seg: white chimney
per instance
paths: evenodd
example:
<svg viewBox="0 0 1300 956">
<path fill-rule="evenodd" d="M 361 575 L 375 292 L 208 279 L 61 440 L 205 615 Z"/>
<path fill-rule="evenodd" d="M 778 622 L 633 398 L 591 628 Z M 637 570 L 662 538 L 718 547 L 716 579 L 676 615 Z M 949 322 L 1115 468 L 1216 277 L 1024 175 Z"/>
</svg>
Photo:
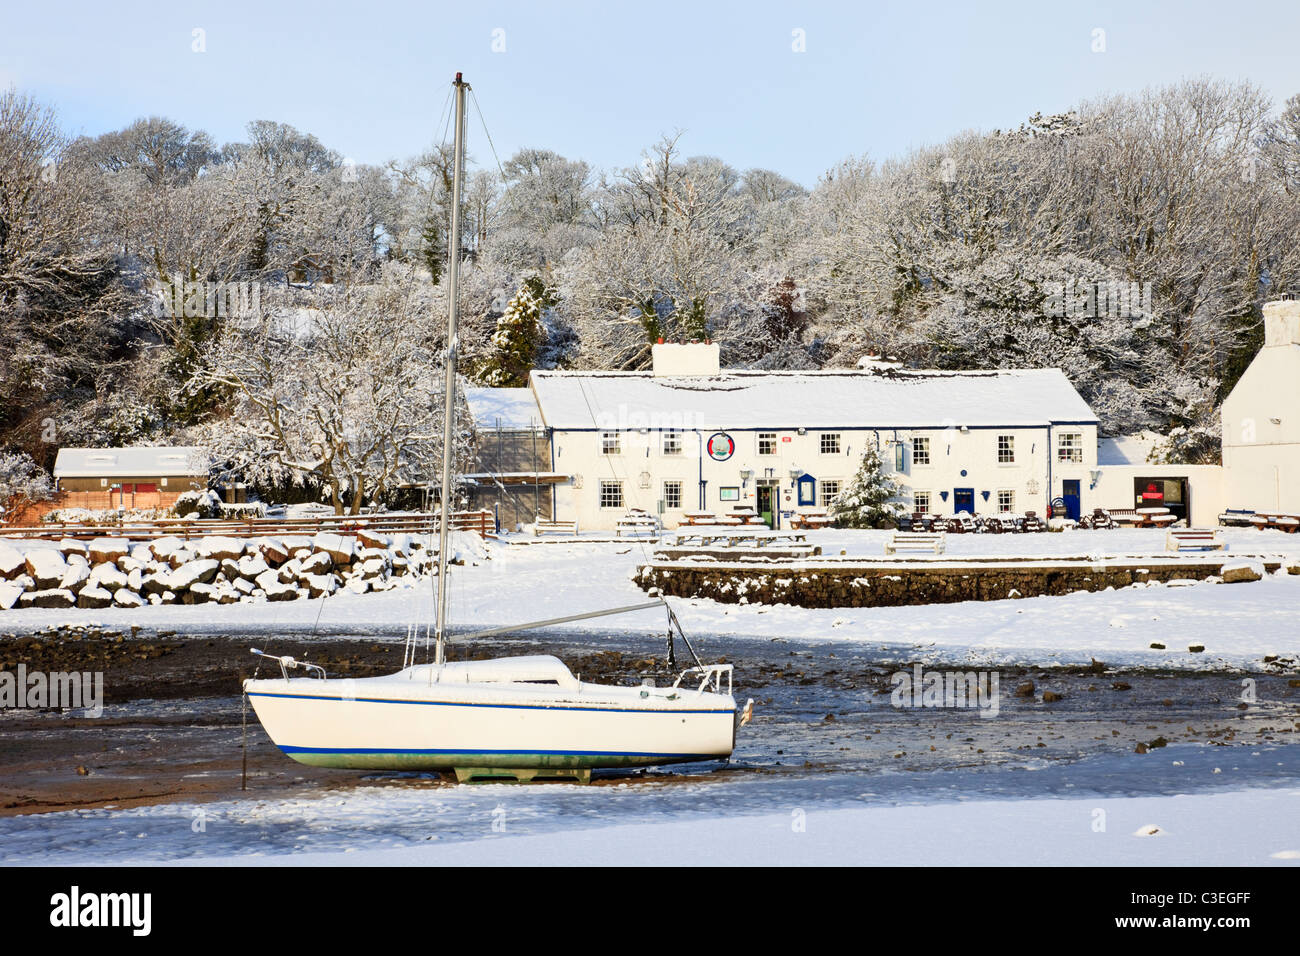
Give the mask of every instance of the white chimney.
<svg viewBox="0 0 1300 956">
<path fill-rule="evenodd" d="M 662 343 L 652 345 L 653 373 L 655 377 L 716 376 L 720 375 L 720 351 L 718 343 L 702 343 L 695 342 L 686 344 Z"/>
<path fill-rule="evenodd" d="M 1265 303 L 1263 307 L 1265 330 L 1265 347 L 1300 345 L 1300 299 L 1282 299 Z"/>
</svg>

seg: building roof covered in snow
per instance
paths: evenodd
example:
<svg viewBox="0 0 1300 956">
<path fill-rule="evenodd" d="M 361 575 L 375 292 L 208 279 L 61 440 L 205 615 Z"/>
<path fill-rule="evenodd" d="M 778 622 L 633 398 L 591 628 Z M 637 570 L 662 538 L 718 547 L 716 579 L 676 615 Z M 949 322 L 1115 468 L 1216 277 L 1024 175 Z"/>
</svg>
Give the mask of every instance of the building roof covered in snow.
<svg viewBox="0 0 1300 956">
<path fill-rule="evenodd" d="M 533 371 L 530 379 L 544 423 L 554 429 L 658 429 L 933 428 L 971 426 L 1035 427 L 1050 424 L 1096 424 L 1096 416 L 1059 368 L 968 372 L 886 370 L 789 372 L 727 371 L 715 376 L 654 377 L 650 373 Z"/>
<path fill-rule="evenodd" d="M 108 448 L 62 448 L 58 451 L 53 472 L 55 478 L 178 477 L 207 475 L 211 457 L 206 449 L 193 446 L 157 446 L 151 447 Z"/>
<path fill-rule="evenodd" d="M 530 388 L 509 388 L 467 387 L 464 393 L 475 424 L 481 429 L 499 428 L 510 430 L 525 430 L 541 427 L 542 421 L 534 395 Z"/>
</svg>

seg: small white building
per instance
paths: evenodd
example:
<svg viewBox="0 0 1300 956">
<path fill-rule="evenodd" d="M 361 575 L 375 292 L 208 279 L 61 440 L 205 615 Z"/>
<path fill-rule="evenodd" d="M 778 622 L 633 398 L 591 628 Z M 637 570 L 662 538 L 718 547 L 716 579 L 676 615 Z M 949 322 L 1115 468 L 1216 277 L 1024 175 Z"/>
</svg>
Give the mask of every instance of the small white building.
<svg viewBox="0 0 1300 956">
<path fill-rule="evenodd" d="M 892 368 L 807 372 L 721 371 L 717 344 L 655 345 L 653 372 L 532 372 L 530 387 L 551 440 L 551 472 L 569 477 L 554 487 L 556 518 L 575 519 L 585 529 L 610 528 L 629 507 L 659 514 L 668 527 L 677 526 L 686 510 L 725 513 L 739 506 L 751 506 L 776 528 L 798 511 L 825 508 L 855 475 L 867 444 L 879 448 L 887 469 L 903 488 L 905 504 L 918 511 L 984 513 L 1033 510 L 1043 516 L 1055 500 L 1076 517 L 1084 507 L 1090 476 L 1096 469 L 1097 419 L 1064 375 L 1057 369 L 965 372 L 907 371 Z"/>
<path fill-rule="evenodd" d="M 1222 453 L 1224 477 L 1223 499 L 1229 508 L 1269 512 L 1300 513 L 1300 300 L 1290 299 L 1267 303 L 1264 307 L 1265 343 L 1222 405 Z"/>
</svg>

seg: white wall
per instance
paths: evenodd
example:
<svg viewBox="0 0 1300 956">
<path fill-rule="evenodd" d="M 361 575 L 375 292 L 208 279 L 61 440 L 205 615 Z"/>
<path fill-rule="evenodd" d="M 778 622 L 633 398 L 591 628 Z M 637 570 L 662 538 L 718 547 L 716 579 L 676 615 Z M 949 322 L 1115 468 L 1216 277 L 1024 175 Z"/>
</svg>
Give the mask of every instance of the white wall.
<svg viewBox="0 0 1300 956">
<path fill-rule="evenodd" d="M 680 455 L 664 455 L 661 432 L 619 432 L 619 454 L 603 455 L 600 431 L 557 431 L 553 437 L 556 471 L 575 476 L 575 481 L 556 489 L 556 518 L 577 520 L 582 529 L 610 529 L 627 507 L 658 513 L 665 480 L 682 482 L 682 507 L 663 511 L 664 525 L 674 527 L 681 522 L 682 511 L 700 509 L 700 477 L 705 481 L 704 511 L 725 512 L 737 505 L 757 505 L 756 482 L 770 478 L 779 482 L 779 509 L 788 512 L 823 506 L 824 481 L 838 481 L 842 491 L 855 474 L 867 442 L 879 442 L 886 469 L 904 488 L 903 501 L 910 510 L 915 490 L 931 491 L 931 510 L 950 514 L 954 509 L 954 489 L 974 488 L 976 514 L 994 513 L 998 508 L 998 491 L 1014 492 L 1014 510 L 1046 513 L 1051 498 L 1061 495 L 1063 479 L 1079 479 L 1083 512 L 1091 511 L 1087 477 L 1096 467 L 1096 426 L 1053 426 L 1049 443 L 1047 428 L 898 429 L 840 429 L 839 453 L 822 453 L 823 430 L 775 431 L 775 454 L 759 454 L 759 431 L 727 430 L 736 447 L 727 461 L 715 461 L 700 450 L 714 432 L 682 432 Z M 1062 462 L 1057 459 L 1057 442 L 1062 431 L 1080 434 L 1082 462 Z M 800 507 L 792 469 L 812 475 L 818 481 L 815 504 Z M 622 482 L 622 508 L 600 508 L 600 481 Z M 915 465 L 910 439 L 919 436 L 930 438 L 931 464 Z M 1015 462 L 998 463 L 998 435 L 1013 436 Z M 894 471 L 894 442 L 905 442 L 904 471 Z M 738 487 L 739 501 L 722 501 L 718 494 L 721 487 Z"/>
<path fill-rule="evenodd" d="M 1219 514 L 1225 509 L 1223 468 L 1215 465 L 1141 465 L 1106 465 L 1098 468 L 1098 480 L 1091 493 L 1091 503 L 1084 513 L 1090 513 L 1093 507 L 1112 509 L 1130 509 L 1141 506 L 1136 500 L 1134 480 L 1140 478 L 1187 478 L 1188 497 L 1191 509 L 1189 525 L 1204 527 L 1217 526 Z"/>
</svg>

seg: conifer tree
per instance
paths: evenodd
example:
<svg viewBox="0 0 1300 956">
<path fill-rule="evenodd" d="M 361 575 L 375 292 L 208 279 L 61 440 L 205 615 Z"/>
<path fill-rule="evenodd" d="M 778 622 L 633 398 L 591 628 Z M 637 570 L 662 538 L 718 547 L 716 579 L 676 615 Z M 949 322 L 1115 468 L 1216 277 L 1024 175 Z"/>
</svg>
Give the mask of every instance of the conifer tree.
<svg viewBox="0 0 1300 956">
<path fill-rule="evenodd" d="M 539 351 L 545 339 L 546 333 L 543 318 L 545 312 L 557 304 L 558 298 L 540 276 L 534 275 L 526 279 L 499 319 L 492 340 L 495 350 L 481 365 L 478 377 L 484 384 L 494 387 L 523 387 L 527 385 L 529 372 L 535 367 Z"/>
<path fill-rule="evenodd" d="M 845 490 L 832 501 L 830 511 L 840 527 L 875 528 L 889 526 L 899 514 L 899 506 L 895 499 L 899 496 L 900 488 L 894 480 L 884 474 L 879 449 L 869 444 L 864 454 L 858 471 Z"/>
</svg>

